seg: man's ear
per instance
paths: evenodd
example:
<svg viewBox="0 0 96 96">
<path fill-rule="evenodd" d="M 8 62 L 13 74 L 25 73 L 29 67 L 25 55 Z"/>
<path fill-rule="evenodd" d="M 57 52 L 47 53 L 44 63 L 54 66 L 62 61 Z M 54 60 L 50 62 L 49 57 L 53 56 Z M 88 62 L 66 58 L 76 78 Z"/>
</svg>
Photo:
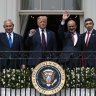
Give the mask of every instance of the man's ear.
<svg viewBox="0 0 96 96">
<path fill-rule="evenodd" d="M 14 28 L 14 23 L 13 26 Z"/>
</svg>

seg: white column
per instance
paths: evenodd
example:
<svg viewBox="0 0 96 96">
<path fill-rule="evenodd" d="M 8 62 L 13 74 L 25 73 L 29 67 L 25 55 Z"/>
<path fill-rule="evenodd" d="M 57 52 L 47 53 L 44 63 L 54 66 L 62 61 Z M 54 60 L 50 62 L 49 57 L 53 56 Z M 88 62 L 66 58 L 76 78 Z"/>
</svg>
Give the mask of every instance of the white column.
<svg viewBox="0 0 96 96">
<path fill-rule="evenodd" d="M 84 4 L 83 5 L 84 15 L 84 19 L 88 18 L 92 18 L 94 22 L 94 27 L 96 30 L 96 0 L 82 0 Z"/>
<path fill-rule="evenodd" d="M 14 30 L 16 33 L 20 33 L 18 32 L 17 31 L 17 6 L 18 8 L 17 4 L 17 0 L 0 0 L 0 15 L 1 13 L 0 18 L 0 32 L 4 32 L 3 26 L 3 22 L 7 19 L 11 19 L 13 21 L 14 25 L 15 25 Z"/>
<path fill-rule="evenodd" d="M 0 32 L 1 32 L 5 31 L 3 29 L 3 23 L 7 16 L 6 10 L 7 8 L 6 4 L 7 6 L 6 1 L 7 0 L 0 0 Z"/>
</svg>

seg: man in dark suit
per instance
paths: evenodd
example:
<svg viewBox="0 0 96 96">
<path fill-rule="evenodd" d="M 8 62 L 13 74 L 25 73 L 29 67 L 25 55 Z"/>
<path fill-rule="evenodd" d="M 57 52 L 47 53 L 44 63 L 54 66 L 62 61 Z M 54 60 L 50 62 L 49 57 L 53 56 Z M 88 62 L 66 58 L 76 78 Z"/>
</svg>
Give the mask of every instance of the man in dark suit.
<svg viewBox="0 0 96 96">
<path fill-rule="evenodd" d="M 25 41 L 26 48 L 27 46 L 32 52 L 29 53 L 29 58 L 32 58 L 28 60 L 28 66 L 30 67 L 34 67 L 38 64 L 44 60 L 50 60 L 50 58 L 54 58 L 55 56 L 56 55 L 49 52 L 50 53 L 45 53 L 48 51 L 56 51 L 56 40 L 54 32 L 50 31 L 51 30 L 46 29 L 47 23 L 47 17 L 45 16 L 39 16 L 37 19 L 37 23 L 38 27 L 35 31 L 35 29 L 30 30 L 30 31 L 26 40 Z M 39 52 L 36 52 L 37 51 Z"/>
<path fill-rule="evenodd" d="M 79 67 L 80 66 L 80 62 L 78 62 L 78 60 L 79 54 L 75 54 L 74 51 L 80 51 L 81 47 L 81 39 L 80 34 L 76 32 L 76 30 L 77 26 L 75 21 L 73 20 L 69 20 L 67 24 L 68 30 L 68 32 L 65 32 L 64 28 L 65 22 L 69 17 L 69 14 L 66 10 L 63 14 L 61 24 L 59 27 L 58 33 L 60 38 L 63 43 L 63 51 L 64 51 L 66 52 L 61 52 L 60 57 L 59 63 L 62 63 L 60 64 L 64 66 L 62 67 L 72 67 L 70 68 Z M 67 52 L 68 50 L 69 52 L 70 53 Z"/>
<path fill-rule="evenodd" d="M 94 28 L 93 30 L 94 24 L 94 23 L 92 19 L 91 18 L 87 18 L 87 20 L 86 18 L 84 23 L 86 30 L 87 28 L 87 31 L 81 35 L 82 40 L 81 38 L 82 43 L 81 48 L 82 51 L 87 51 L 87 52 L 88 53 L 84 53 L 83 56 L 83 57 L 87 59 L 84 59 L 84 66 L 87 67 L 92 67 L 90 68 L 95 67 L 96 70 L 96 59 L 95 61 L 96 55 L 95 56 L 96 53 L 93 52 L 96 51 L 96 31 Z M 90 53 L 88 51 L 89 51 L 93 51 Z"/>
<path fill-rule="evenodd" d="M 21 54 L 18 52 L 17 53 L 13 52 L 12 53 L 7 51 L 11 51 L 23 51 L 23 47 L 22 38 L 21 36 L 13 32 L 14 25 L 12 21 L 10 20 L 6 20 L 5 22 L 4 20 L 4 25 L 3 26 L 5 30 L 5 32 L 4 33 L 0 33 L 0 51 L 2 51 L 2 53 L 0 53 L 1 56 L 0 63 L 2 69 L 8 68 L 6 69 L 13 68 L 11 69 L 20 68 L 22 67 L 24 70 L 25 66 L 23 60 L 21 65 L 20 63 L 21 63 L 19 59 L 17 59 L 16 58 L 19 58 L 21 57 Z M 11 58 L 15 58 L 16 59 L 14 59 Z"/>
</svg>

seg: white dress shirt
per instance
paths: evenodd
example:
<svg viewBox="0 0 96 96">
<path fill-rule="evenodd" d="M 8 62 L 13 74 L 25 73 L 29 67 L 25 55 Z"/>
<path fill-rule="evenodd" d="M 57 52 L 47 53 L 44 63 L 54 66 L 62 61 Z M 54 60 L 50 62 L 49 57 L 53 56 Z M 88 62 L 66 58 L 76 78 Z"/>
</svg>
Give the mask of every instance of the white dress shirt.
<svg viewBox="0 0 96 96">
<path fill-rule="evenodd" d="M 73 35 L 74 37 L 74 46 L 75 46 L 78 40 L 78 37 L 76 32 L 75 31 Z M 65 23 L 66 22 L 61 22 L 61 25 L 64 25 Z"/>
<path fill-rule="evenodd" d="M 12 44 L 13 42 L 13 32 L 10 33 L 11 34 Z M 7 38 L 9 39 L 9 33 L 7 33 L 6 31 Z"/>
<path fill-rule="evenodd" d="M 46 44 L 47 42 L 47 33 L 45 28 L 44 31 L 43 31 L 45 36 Z M 42 43 L 42 29 L 39 28 L 39 29 L 41 40 Z"/>
<path fill-rule="evenodd" d="M 78 39 L 77 33 L 75 31 L 73 35 L 74 37 L 74 47 L 77 43 Z"/>
<path fill-rule="evenodd" d="M 85 44 L 87 39 L 88 33 L 88 32 L 87 30 L 85 37 Z M 93 29 L 90 31 L 89 32 L 89 37 L 90 39 L 90 37 L 92 33 Z M 89 43 L 89 39 L 88 38 L 88 40 Z"/>
</svg>

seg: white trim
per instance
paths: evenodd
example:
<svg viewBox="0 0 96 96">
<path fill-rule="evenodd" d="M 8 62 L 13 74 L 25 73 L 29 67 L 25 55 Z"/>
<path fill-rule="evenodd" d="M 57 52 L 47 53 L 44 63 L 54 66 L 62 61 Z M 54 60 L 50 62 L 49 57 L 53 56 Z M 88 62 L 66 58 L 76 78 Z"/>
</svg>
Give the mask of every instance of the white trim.
<svg viewBox="0 0 96 96">
<path fill-rule="evenodd" d="M 84 21 L 83 23 L 84 19 L 84 16 L 82 14 L 80 17 L 80 34 L 84 33 Z M 77 25 L 77 27 L 78 27 L 78 26 Z"/>
<path fill-rule="evenodd" d="M 63 10 L 19 10 L 19 15 L 33 15 L 31 14 L 39 15 L 37 14 L 41 15 L 43 14 L 50 15 L 48 14 L 54 15 L 58 14 L 57 15 L 59 14 L 60 15 L 65 11 Z M 68 10 L 69 14 L 74 15 L 84 15 L 84 11 L 82 10 Z"/>
<path fill-rule="evenodd" d="M 80 89 L 80 88 L 76 88 L 76 89 L 75 88 L 72 88 L 72 89 L 69 88 L 68 89 L 62 89 L 61 92 L 58 92 L 56 95 L 51 95 L 51 96 L 65 96 L 65 92 L 66 92 L 66 96 L 80 96 L 81 93 L 81 96 L 85 96 L 86 93 L 86 96 L 90 96 L 91 93 L 91 96 L 95 96 L 95 88 L 92 89 L 88 89 L 86 88 L 86 91 L 85 91 L 85 88 L 82 88 Z M 5 96 L 5 93 L 6 93 L 6 96 L 10 96 L 10 94 L 13 96 L 15 96 L 15 92 L 16 92 L 16 96 L 25 96 L 25 88 L 23 88 L 20 90 L 20 89 L 17 89 L 15 90 L 15 89 L 11 89 L 11 93 L 10 93 L 10 88 L 6 88 L 6 91 L 5 91 L 5 88 L 1 88 L 1 95 L 0 96 Z M 31 96 L 45 96 L 44 94 L 40 94 L 38 91 L 35 91 L 35 89 L 32 88 L 30 89 L 30 88 L 26 88 L 26 96 L 30 96 L 30 91 L 31 91 Z M 21 94 L 20 94 L 20 91 L 21 91 Z M 66 91 L 65 90 L 66 90 Z"/>
<path fill-rule="evenodd" d="M 16 21 L 16 27 L 17 25 L 16 30 L 20 35 L 20 30 L 21 26 L 20 23 L 20 19 L 19 12 L 18 12 L 20 9 L 21 2 L 20 1 L 22 0 L 16 0 L 17 2 L 16 1 L 17 6 L 16 10 L 17 12 L 16 16 L 17 14 L 16 18 L 17 16 Z"/>
<path fill-rule="evenodd" d="M 42 10 L 42 0 L 40 0 L 40 10 Z"/>
</svg>

